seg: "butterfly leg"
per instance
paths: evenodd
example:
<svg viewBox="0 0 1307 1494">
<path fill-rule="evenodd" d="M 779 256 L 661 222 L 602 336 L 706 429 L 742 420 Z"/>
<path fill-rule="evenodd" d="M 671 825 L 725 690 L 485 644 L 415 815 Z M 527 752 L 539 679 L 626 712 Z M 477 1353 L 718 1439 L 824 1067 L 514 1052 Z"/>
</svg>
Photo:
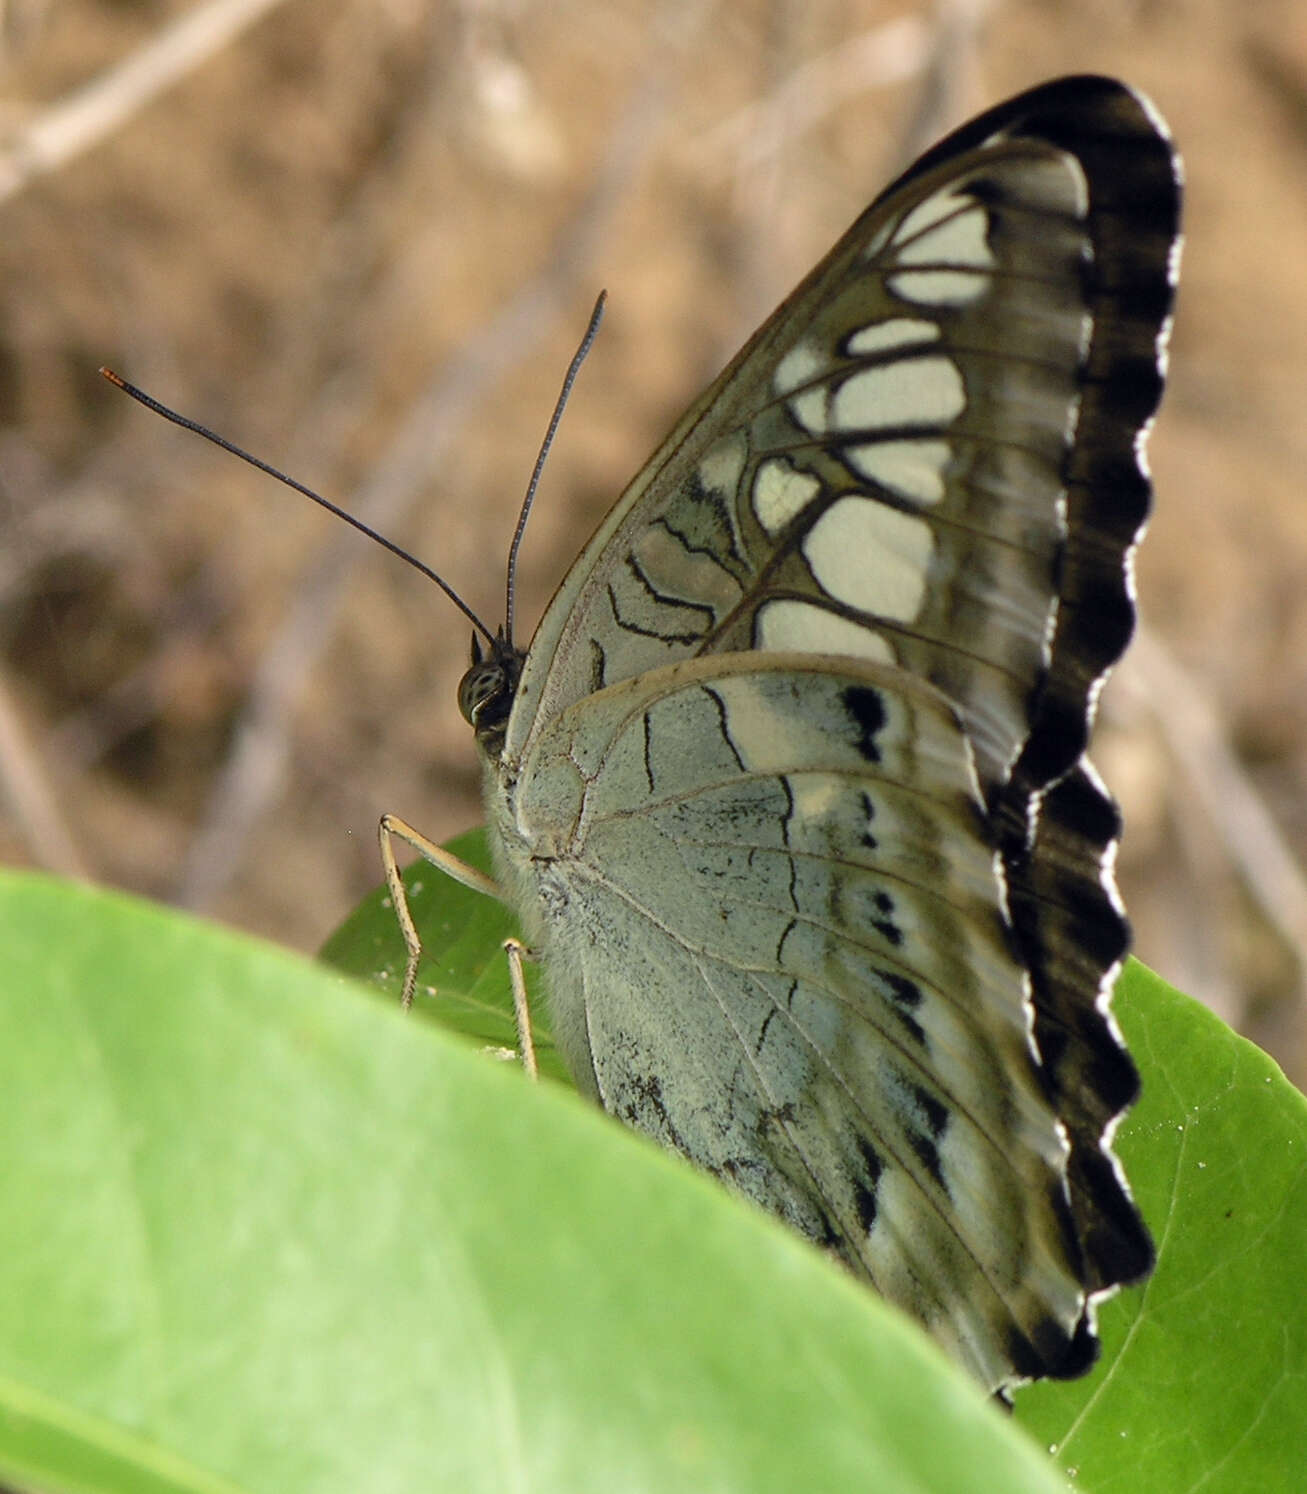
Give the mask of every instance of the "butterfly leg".
<svg viewBox="0 0 1307 1494">
<path fill-rule="evenodd" d="M 537 959 L 536 953 L 516 939 L 510 938 L 504 941 L 503 947 L 508 960 L 520 1057 L 526 1074 L 533 1080 L 538 1079 L 538 1069 L 531 1028 L 530 1011 L 523 966 L 525 961 Z"/>
<path fill-rule="evenodd" d="M 379 822 L 378 837 L 386 884 L 407 951 L 407 961 L 401 995 L 402 1006 L 406 1011 L 412 1004 L 421 950 L 421 942 L 412 916 L 392 843 L 398 838 L 439 870 L 463 885 L 503 902 L 503 897 L 498 885 L 483 873 L 459 860 L 401 819 L 391 814 L 384 814 Z"/>
</svg>

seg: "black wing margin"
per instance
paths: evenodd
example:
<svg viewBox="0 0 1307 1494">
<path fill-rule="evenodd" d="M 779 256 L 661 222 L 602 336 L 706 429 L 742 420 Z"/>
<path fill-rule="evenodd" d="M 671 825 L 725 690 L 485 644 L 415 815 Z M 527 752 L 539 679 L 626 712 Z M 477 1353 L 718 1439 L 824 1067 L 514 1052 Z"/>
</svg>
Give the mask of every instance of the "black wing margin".
<svg viewBox="0 0 1307 1494">
<path fill-rule="evenodd" d="M 1139 1091 L 1138 1075 L 1107 1008 L 1110 986 L 1129 948 L 1129 929 L 1115 888 L 1112 865 L 1120 829 L 1118 810 L 1083 757 L 1101 684 L 1128 644 L 1135 623 L 1132 553 L 1148 517 L 1152 494 L 1143 443 L 1162 394 L 1179 250 L 1180 165 L 1163 124 L 1145 100 L 1114 80 L 1084 75 L 1042 86 L 978 118 L 928 152 L 889 192 L 953 154 L 997 136 L 1048 140 L 1078 158 L 1088 183 L 1093 260 L 1084 269 L 1092 332 L 1085 355 L 1082 398 L 1065 473 L 1067 516 L 1059 606 L 1046 668 L 1031 693 L 1029 734 L 1006 779 L 990 791 L 990 811 L 1007 876 L 1010 913 L 1021 953 L 1031 973 L 1036 1036 L 1047 1088 L 1070 1139 L 1069 1198 L 1091 1296 L 1146 1276 L 1154 1260 L 1151 1240 L 1109 1147 L 1112 1130 Z M 1092 1335 L 1082 1334 L 1060 1374 L 1078 1374 L 1096 1353 Z"/>
</svg>

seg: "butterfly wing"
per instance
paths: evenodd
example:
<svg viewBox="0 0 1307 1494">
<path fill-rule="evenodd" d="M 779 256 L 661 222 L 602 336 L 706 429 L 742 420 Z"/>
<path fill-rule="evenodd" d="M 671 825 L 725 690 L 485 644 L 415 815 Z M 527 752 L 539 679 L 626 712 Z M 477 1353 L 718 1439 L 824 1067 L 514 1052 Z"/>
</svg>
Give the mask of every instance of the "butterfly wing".
<svg viewBox="0 0 1307 1494">
<path fill-rule="evenodd" d="M 886 666 L 809 655 L 743 653 L 661 667 L 582 699 L 543 728 L 518 785 L 516 831 L 534 847 L 526 894 L 550 965 L 554 1038 L 580 1085 L 613 1114 L 684 1154 L 817 1241 L 924 1323 L 985 1384 L 1059 1370 L 1084 1357 L 1076 1336 L 1085 1298 L 1064 1183 L 1067 1144 L 1048 1103 L 1030 1037 L 1027 978 L 1001 914 L 1002 892 L 973 765 L 956 711 L 934 688 Z"/>
<path fill-rule="evenodd" d="M 1125 561 L 1147 512 L 1150 491 L 1135 448 L 1161 394 L 1160 343 L 1171 301 L 1178 198 L 1173 153 L 1146 105 L 1120 83 L 1085 77 L 1047 85 L 994 110 L 937 147 L 874 203 L 682 419 L 611 512 L 569 573 L 537 631 L 521 679 L 504 753 L 521 757 L 539 723 L 594 689 L 685 656 L 760 647 L 848 653 L 895 663 L 937 683 L 963 711 L 987 796 L 1010 779 L 1019 752 L 1030 777 L 1049 781 L 1076 761 L 1087 737 L 1087 700 L 1128 639 L 1133 617 Z"/>
<path fill-rule="evenodd" d="M 1109 872 L 1117 835 L 1116 811 L 1083 759 L 1095 698 L 1133 623 L 1128 559 L 1150 501 L 1139 440 L 1161 393 L 1161 357 L 1173 285 L 1178 193 L 1174 155 L 1149 108 L 1118 83 L 1083 77 L 1047 85 L 990 112 L 935 148 L 876 201 L 682 420 L 586 547 L 548 610 L 526 658 L 487 796 L 501 871 L 546 959 L 554 1014 L 574 1070 L 604 1101 L 797 1222 L 916 1309 L 992 1385 L 1026 1373 L 1074 1373 L 1085 1366 L 1088 1297 L 1148 1269 L 1152 1249 L 1105 1139 L 1138 1085 L 1106 1006 L 1128 935 Z M 874 1014 L 883 982 L 862 947 L 877 925 L 845 856 L 792 857 L 746 836 L 727 876 L 687 875 L 675 836 L 664 846 L 660 788 L 636 749 L 663 709 L 654 699 L 670 668 L 690 669 L 707 698 L 776 669 L 792 706 L 766 709 L 775 792 L 810 771 L 803 716 L 829 680 L 834 655 L 901 701 L 944 698 L 931 738 L 953 744 L 906 760 L 901 790 L 930 804 L 970 764 L 974 802 L 938 813 L 939 858 L 989 859 L 992 878 L 957 914 L 911 877 L 901 959 L 923 997 L 912 1018 L 927 1034 L 947 1027 L 916 1101 L 870 1033 L 896 1031 Z M 791 972 L 771 936 L 789 896 L 842 976 L 808 1051 L 786 1015 Z M 1000 1074 L 992 1104 L 1021 1114 L 1042 1093 L 1044 1137 L 1029 1142 L 1034 1172 L 1053 1167 L 1055 1206 L 1043 1177 L 1016 1223 L 1022 1189 L 997 1185 L 981 1154 L 1014 1138 L 973 1093 Z M 884 1174 L 915 1203 L 882 1211 L 885 1233 L 925 1229 L 915 1266 L 906 1247 L 894 1266 L 868 1262 L 856 1135 L 873 1155 L 907 1159 Z M 863 827 L 856 796 L 798 793 L 783 823 L 793 836 L 842 846 Z M 953 1149 L 933 1200 L 975 1192 L 976 1206 L 936 1238 L 925 1223 L 932 1180 L 913 1144 L 939 1119 Z M 964 1258 L 990 1259 L 987 1239 L 1005 1242 L 993 1259 L 1034 1303 L 967 1315 Z M 791 1084 L 739 1100 L 762 1010 L 793 1050 Z M 1021 1088 L 1019 1057 L 992 1064 L 986 1034 L 1015 1001 L 1033 1035 L 1037 1082 Z M 743 735 L 750 748 L 734 775 L 751 784 L 762 738 L 745 703 L 747 730 L 724 712 L 701 747 L 685 737 L 687 768 Z M 975 940 L 1007 948 L 1007 1007 L 975 997 Z M 610 739 L 636 770 L 602 767 L 604 816 L 577 783 L 578 766 Z M 749 1174 L 740 1137 L 765 1121 L 776 1158 Z M 635 729 L 612 726 L 611 692 L 626 683 Z M 710 818 L 707 778 L 686 798 L 683 816 Z M 717 1010 L 736 1004 L 744 1037 L 732 1050 Z M 1065 1224 L 1062 1262 L 1026 1269 L 1035 1242 L 1050 1255 Z M 772 901 L 750 912 L 753 867 Z M 965 1039 L 951 1014 L 979 999 Z M 731 927 L 747 931 L 752 963 L 731 945 Z M 744 1120 L 711 1142 L 738 1099 Z M 1069 1154 L 1049 1162 L 1049 1125 Z M 1066 1313 L 1067 1269 L 1077 1281 L 1074 1312 Z M 813 1195 L 795 1177 L 818 1172 Z"/>
</svg>

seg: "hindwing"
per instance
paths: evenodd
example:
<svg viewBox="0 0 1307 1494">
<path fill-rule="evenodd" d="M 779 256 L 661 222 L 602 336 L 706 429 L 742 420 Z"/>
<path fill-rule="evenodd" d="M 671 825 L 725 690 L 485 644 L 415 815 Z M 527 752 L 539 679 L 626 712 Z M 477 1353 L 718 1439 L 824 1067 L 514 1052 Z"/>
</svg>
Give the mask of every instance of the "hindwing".
<svg viewBox="0 0 1307 1494">
<path fill-rule="evenodd" d="M 534 847 L 530 894 L 540 916 L 533 931 L 554 970 L 571 971 L 564 991 L 552 979 L 554 1039 L 580 1087 L 613 1114 L 684 1154 L 800 1229 L 917 1317 L 987 1385 L 1068 1362 L 1084 1305 L 1079 1259 L 1064 1188 L 1067 1143 L 1048 1104 L 1030 1033 L 1028 983 L 1002 914 L 1002 890 L 970 755 L 956 712 L 938 692 L 901 671 L 859 661 L 791 654 L 745 653 L 666 666 L 588 696 L 550 720 L 521 768 L 516 828 Z"/>
</svg>

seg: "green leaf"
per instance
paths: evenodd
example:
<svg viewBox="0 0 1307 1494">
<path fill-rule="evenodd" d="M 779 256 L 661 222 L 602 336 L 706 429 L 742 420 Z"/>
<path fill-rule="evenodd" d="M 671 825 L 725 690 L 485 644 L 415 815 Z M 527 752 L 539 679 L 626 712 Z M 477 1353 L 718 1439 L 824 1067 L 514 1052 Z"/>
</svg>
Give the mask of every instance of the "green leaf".
<svg viewBox="0 0 1307 1494">
<path fill-rule="evenodd" d="M 950 1369 L 910 1325 L 779 1227 L 553 1085 L 536 1085 L 337 976 L 262 944 L 123 897 L 5 873 L 0 876 L 0 1189 L 0 1477 L 24 1486 L 77 1491 L 528 1490 L 1056 1490 L 1061 1482 L 1025 1436 Z"/>
<path fill-rule="evenodd" d="M 413 1008 L 417 1014 L 490 1049 L 505 1053 L 517 1050 L 517 1034 L 503 940 L 521 934 L 507 907 L 461 884 L 420 858 L 403 873 L 410 911 L 424 941 Z M 367 896 L 321 948 L 320 957 L 335 968 L 371 984 L 398 1004 L 407 952 L 384 885 Z M 571 1088 L 574 1084 L 555 1051 L 549 1034 L 548 1017 L 531 967 L 527 967 L 528 991 L 537 997 L 531 1004 L 532 1035 L 542 1073 Z M 445 849 L 479 871 L 493 875 L 484 829 L 476 829 L 450 841 Z"/>
<path fill-rule="evenodd" d="M 1017 1394 L 1016 1415 L 1085 1490 L 1205 1491 L 1298 1488 L 1307 1459 L 1307 1295 L 1301 1283 L 1307 1227 L 1307 1102 L 1266 1055 L 1133 960 L 1117 987 L 1114 1009 L 1143 1076 L 1143 1096 L 1118 1133 L 1117 1149 L 1159 1248 L 1158 1270 L 1144 1286 L 1123 1291 L 1099 1310 L 1104 1352 L 1093 1374 L 1077 1382 L 1040 1384 Z M 445 951 L 446 928 L 468 932 L 458 955 L 476 975 L 478 999 L 500 1024 L 475 1030 L 484 1043 L 513 1028 L 506 970 L 497 942 L 511 929 L 504 911 L 422 866 L 413 870 L 422 887 L 412 901 L 428 947 L 424 971 L 440 993 L 425 1008 L 439 1022 L 457 1005 L 459 969 Z M 403 948 L 390 906 L 374 894 L 355 915 L 386 960 L 402 971 Z M 476 831 L 450 847 L 486 870 L 484 844 Z M 475 956 L 471 920 L 487 910 L 500 921 Z M 539 1000 L 533 1008 L 533 1031 L 545 1020 Z M 445 899 L 462 898 L 452 916 Z"/>
<path fill-rule="evenodd" d="M 1105 1355 L 1093 1375 L 1080 1382 L 1032 1386 L 1017 1397 L 1016 1417 L 1055 1455 L 1080 1488 L 1099 1494 L 1298 1490 L 1307 1474 L 1307 1101 L 1263 1052 L 1142 966 L 1133 962 L 1117 991 L 1115 1011 L 1143 1076 L 1143 1096 L 1118 1134 L 1117 1149 L 1158 1247 L 1157 1268 L 1147 1283 L 1105 1304 L 1100 1315 Z"/>
</svg>

